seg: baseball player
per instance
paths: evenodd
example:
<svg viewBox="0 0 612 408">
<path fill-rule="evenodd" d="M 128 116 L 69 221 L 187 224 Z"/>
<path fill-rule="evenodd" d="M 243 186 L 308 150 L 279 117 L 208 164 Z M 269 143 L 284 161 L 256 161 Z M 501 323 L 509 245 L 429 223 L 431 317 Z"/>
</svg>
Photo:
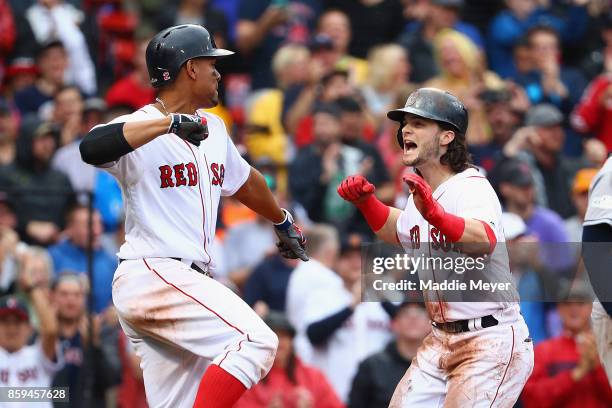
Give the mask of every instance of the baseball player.
<svg viewBox="0 0 612 408">
<path fill-rule="evenodd" d="M 343 198 L 355 204 L 379 238 L 388 243 L 400 243 L 408 254 L 428 254 L 443 250 L 451 256 L 456 255 L 457 243 L 472 244 L 471 252 L 486 254 L 494 250 L 496 244 L 505 241 L 501 224 L 501 206 L 490 184 L 469 162 L 465 138 L 469 118 L 465 107 L 455 96 L 435 88 L 420 88 L 410 95 L 404 108 L 388 112 L 388 118 L 401 123 L 396 137 L 403 150 L 403 164 L 414 167 L 416 172 L 403 177 L 412 195 L 403 211 L 383 205 L 374 194 L 374 186 L 361 176 L 347 177 L 337 189 Z M 533 345 L 516 301 L 466 302 L 447 302 L 437 290 L 426 290 L 423 294 L 433 327 L 432 332 L 424 341 L 407 373 L 397 386 L 390 407 L 513 407 L 533 367 Z M 508 257 L 491 257 L 490 271 L 509 277 Z M 423 270 L 419 269 L 419 278 L 423 279 Z"/>
<path fill-rule="evenodd" d="M 588 205 L 583 225 L 582 250 L 583 260 L 593 288 L 599 300 L 594 302 L 592 313 L 592 323 L 600 361 L 604 367 L 609 381 L 612 386 L 612 285 L 610 285 L 610 266 L 612 262 L 610 247 L 612 240 L 612 157 L 610 157 L 596 175 L 591 184 L 589 194 Z"/>
<path fill-rule="evenodd" d="M 148 405 L 155 407 L 231 407 L 245 391 L 265 376 L 273 362 L 278 341 L 276 336 L 238 296 L 209 276 L 214 264 L 209 251 L 214 235 L 220 196 L 233 196 L 275 224 L 280 250 L 283 256 L 308 260 L 303 248 L 304 238 L 287 211 L 279 208 L 262 175 L 243 160 L 230 138 L 220 118 L 197 109 L 214 107 L 217 103 L 220 75 L 215 67 L 216 60 L 234 53 L 217 47 L 205 27 L 194 25 L 180 25 L 163 30 L 150 41 L 146 51 L 146 61 L 152 85 L 160 91 L 156 103 L 92 129 L 80 144 L 83 161 L 106 169 L 120 182 L 126 205 L 126 241 L 119 250 L 120 263 L 114 275 L 112 295 L 122 327 L 141 358 Z"/>
</svg>

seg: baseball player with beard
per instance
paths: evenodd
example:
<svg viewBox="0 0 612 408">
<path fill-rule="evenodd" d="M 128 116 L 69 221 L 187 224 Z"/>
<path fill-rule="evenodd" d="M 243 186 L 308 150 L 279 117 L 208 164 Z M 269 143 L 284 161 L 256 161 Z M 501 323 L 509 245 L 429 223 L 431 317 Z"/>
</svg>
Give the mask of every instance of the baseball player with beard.
<svg viewBox="0 0 612 408">
<path fill-rule="evenodd" d="M 245 391 L 266 375 L 274 360 L 278 339 L 246 303 L 230 290 L 210 277 L 214 264 L 209 251 L 214 235 L 220 196 L 232 196 L 275 224 L 281 253 L 287 257 L 308 260 L 304 250 L 304 238 L 287 211 L 279 207 L 261 174 L 246 163 L 233 144 L 221 119 L 198 109 L 214 107 L 218 102 L 218 86 L 220 75 L 215 67 L 216 60 L 234 52 L 216 48 L 213 39 L 203 26 L 182 25 L 163 30 L 152 39 L 146 50 L 146 60 L 152 85 L 160 90 L 156 102 L 91 130 L 79 146 L 84 162 L 104 168 L 120 182 L 126 205 L 126 241 L 119 250 L 120 263 L 114 275 L 112 294 L 121 325 L 141 359 L 147 400 L 151 407 L 231 407 Z"/>
<path fill-rule="evenodd" d="M 470 255 L 487 254 L 503 250 L 504 236 L 500 221 L 501 209 L 497 196 L 487 180 L 470 164 L 465 138 L 468 122 L 467 110 L 459 100 L 447 92 L 432 88 L 421 88 L 410 95 L 404 108 L 390 111 L 387 117 L 400 123 L 397 138 L 403 149 L 403 164 L 415 167 L 415 172 L 404 177 L 412 195 L 403 211 L 383 205 L 374 194 L 374 186 L 361 176 L 352 176 L 345 179 L 337 190 L 340 196 L 356 205 L 379 238 L 388 243 L 400 243 L 408 254 L 415 256 L 446 251 L 448 256 L 459 256 L 458 246 L 469 247 Z M 423 294 L 433 327 L 431 333 L 424 341 L 408 371 L 397 386 L 390 407 L 513 407 L 533 367 L 533 346 L 525 323 L 520 313 L 516 297 L 506 300 L 467 302 L 448 302 L 438 290 L 424 290 Z M 489 270 L 511 281 L 507 256 L 490 256 Z M 419 270 L 419 278 L 436 279 L 436 271 Z"/>
</svg>

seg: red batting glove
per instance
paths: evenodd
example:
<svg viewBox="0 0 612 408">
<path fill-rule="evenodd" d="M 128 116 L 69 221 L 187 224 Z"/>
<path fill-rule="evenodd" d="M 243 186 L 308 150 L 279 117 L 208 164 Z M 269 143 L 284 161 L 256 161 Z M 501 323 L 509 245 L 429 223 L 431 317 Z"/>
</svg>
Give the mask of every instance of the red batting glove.
<svg viewBox="0 0 612 408">
<path fill-rule="evenodd" d="M 349 176 L 342 181 L 337 190 L 338 194 L 345 200 L 353 203 L 356 205 L 366 200 L 375 190 L 375 186 L 368 182 L 366 178 L 360 175 L 355 176 Z"/>
<path fill-rule="evenodd" d="M 414 202 L 416 207 L 423 217 L 426 220 L 433 226 L 437 228 L 453 242 L 459 241 L 463 234 L 465 227 L 465 221 L 463 218 L 447 213 L 441 205 L 433 198 L 431 188 L 427 182 L 419 175 L 414 173 L 403 176 L 403 181 L 408 184 L 410 190 L 414 197 Z"/>
</svg>

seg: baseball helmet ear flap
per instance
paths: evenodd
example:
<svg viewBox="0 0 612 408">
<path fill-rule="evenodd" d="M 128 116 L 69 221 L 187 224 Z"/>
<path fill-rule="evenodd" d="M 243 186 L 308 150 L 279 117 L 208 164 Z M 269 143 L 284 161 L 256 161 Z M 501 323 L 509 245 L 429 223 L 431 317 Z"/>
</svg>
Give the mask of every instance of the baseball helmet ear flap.
<svg viewBox="0 0 612 408">
<path fill-rule="evenodd" d="M 399 126 L 396 135 L 398 144 L 402 149 L 404 146 L 403 137 L 402 133 L 402 129 L 404 126 L 404 121 L 402 120 L 400 121 L 399 122 Z"/>
</svg>

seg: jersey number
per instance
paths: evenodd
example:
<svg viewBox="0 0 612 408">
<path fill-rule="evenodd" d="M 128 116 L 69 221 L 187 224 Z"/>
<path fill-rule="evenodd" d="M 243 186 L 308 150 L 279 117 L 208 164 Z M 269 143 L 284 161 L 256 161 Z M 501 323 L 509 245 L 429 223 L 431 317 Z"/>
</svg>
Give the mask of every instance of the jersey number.
<svg viewBox="0 0 612 408">
<path fill-rule="evenodd" d="M 198 179 L 197 168 L 195 164 L 190 162 L 186 164 L 182 163 L 171 166 L 169 165 L 164 165 L 159 167 L 160 175 L 160 188 L 176 187 L 183 186 L 196 186 L 198 183 Z"/>
<path fill-rule="evenodd" d="M 224 178 L 225 171 L 224 164 L 212 163 L 211 166 L 211 170 L 213 174 L 212 185 L 218 185 L 221 187 L 223 186 Z"/>
</svg>

